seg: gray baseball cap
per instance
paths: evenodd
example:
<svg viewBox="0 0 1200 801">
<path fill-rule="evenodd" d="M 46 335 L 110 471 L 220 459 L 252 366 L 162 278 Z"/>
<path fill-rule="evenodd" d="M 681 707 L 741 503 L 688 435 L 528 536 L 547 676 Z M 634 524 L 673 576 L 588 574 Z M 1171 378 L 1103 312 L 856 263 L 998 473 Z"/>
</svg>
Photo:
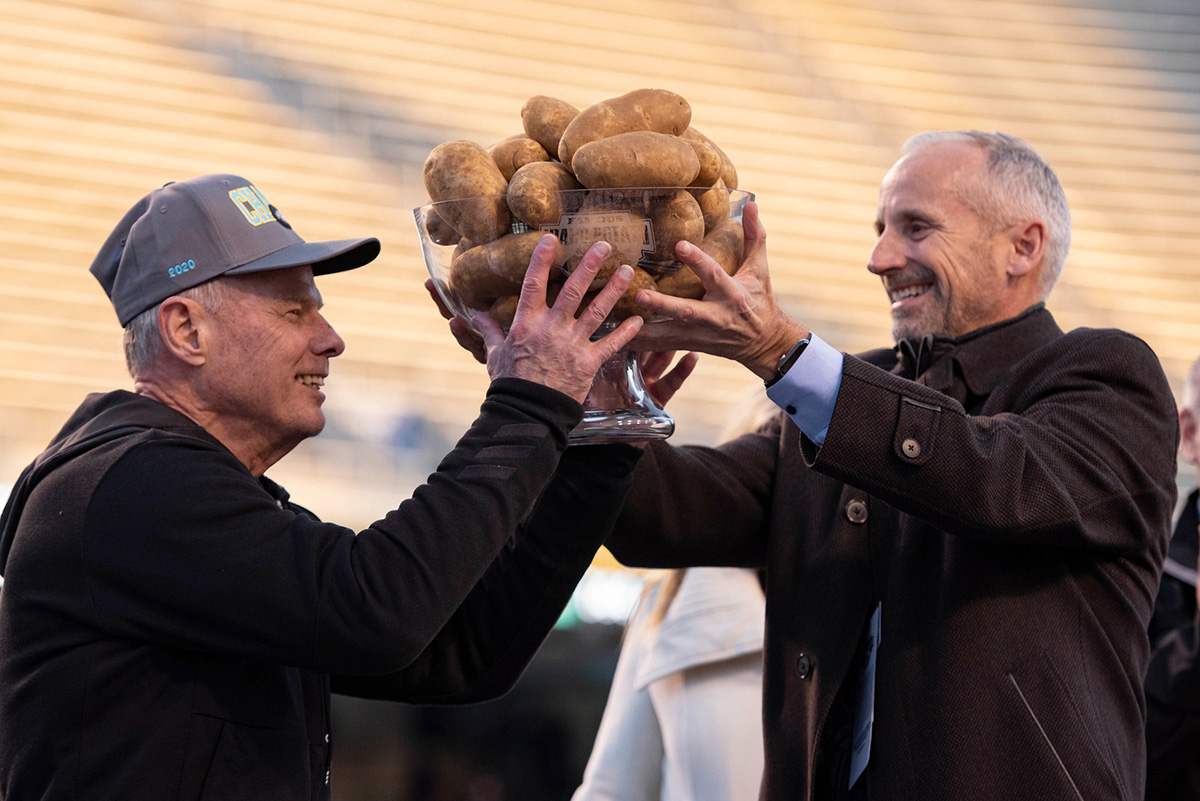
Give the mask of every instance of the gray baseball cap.
<svg viewBox="0 0 1200 801">
<path fill-rule="evenodd" d="M 110 298 L 121 325 L 173 295 L 219 276 L 311 265 L 315 276 L 362 267 L 377 257 L 381 246 L 376 237 L 308 243 L 295 233 L 280 213 L 250 181 L 234 175 L 214 174 L 168 184 L 150 193 L 129 210 L 102 246 L 90 269 Z"/>
</svg>

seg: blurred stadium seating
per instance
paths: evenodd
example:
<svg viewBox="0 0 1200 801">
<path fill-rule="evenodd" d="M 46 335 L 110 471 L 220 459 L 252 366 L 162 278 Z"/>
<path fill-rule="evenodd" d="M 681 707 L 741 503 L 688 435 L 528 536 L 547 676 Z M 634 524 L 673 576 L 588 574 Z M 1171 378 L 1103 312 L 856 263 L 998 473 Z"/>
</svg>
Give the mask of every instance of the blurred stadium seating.
<svg viewBox="0 0 1200 801">
<path fill-rule="evenodd" d="M 385 251 L 375 266 L 323 281 L 330 317 L 349 342 L 329 384 L 330 433 L 278 467 L 281 477 L 325 513 L 364 523 L 430 466 L 431 455 L 471 419 L 485 384 L 484 373 L 457 349 L 422 291 L 423 269 L 409 210 L 425 200 L 419 167 L 438 142 L 464 137 L 486 145 L 520 130 L 519 108 L 531 94 L 551 94 L 580 106 L 642 86 L 668 87 L 690 99 L 694 123 L 727 149 L 739 167 L 742 187 L 757 193 L 771 235 L 775 287 L 790 309 L 833 343 L 849 352 L 886 341 L 886 306 L 877 281 L 865 271 L 877 184 L 905 137 L 926 128 L 1002 129 L 1027 138 L 1057 167 L 1073 204 L 1076 225 L 1074 251 L 1050 305 L 1066 325 L 1118 325 L 1149 340 L 1175 382 L 1200 346 L 1200 283 L 1194 280 L 1200 213 L 1200 9 L 1184 0 L 936 3 L 928 0 L 686 2 L 643 0 L 595 4 L 579 0 L 393 2 L 382 0 L 93 0 L 8 0 L 0 35 L 0 346 L 6 355 L 0 368 L 0 472 L 15 475 L 85 392 L 126 385 L 113 316 L 85 266 L 116 218 L 147 190 L 169 180 L 219 170 L 252 178 L 309 239 L 377 234 Z M 709 441 L 754 379 L 733 365 L 709 359 L 674 404 L 680 440 Z"/>
</svg>

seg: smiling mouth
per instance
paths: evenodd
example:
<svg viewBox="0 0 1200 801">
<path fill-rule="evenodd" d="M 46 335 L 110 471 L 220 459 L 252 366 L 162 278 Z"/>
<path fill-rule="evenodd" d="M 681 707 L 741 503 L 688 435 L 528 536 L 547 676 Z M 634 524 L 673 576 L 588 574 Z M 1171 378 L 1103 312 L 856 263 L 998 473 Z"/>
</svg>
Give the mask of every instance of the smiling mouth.
<svg viewBox="0 0 1200 801">
<path fill-rule="evenodd" d="M 893 290 L 889 289 L 888 294 L 890 301 L 894 304 L 924 294 L 934 287 L 932 283 L 923 283 L 921 284 L 911 285 Z"/>
<path fill-rule="evenodd" d="M 296 378 L 300 383 L 306 386 L 319 388 L 323 386 L 325 381 L 325 377 L 321 375 L 311 374 L 299 375 Z"/>
</svg>

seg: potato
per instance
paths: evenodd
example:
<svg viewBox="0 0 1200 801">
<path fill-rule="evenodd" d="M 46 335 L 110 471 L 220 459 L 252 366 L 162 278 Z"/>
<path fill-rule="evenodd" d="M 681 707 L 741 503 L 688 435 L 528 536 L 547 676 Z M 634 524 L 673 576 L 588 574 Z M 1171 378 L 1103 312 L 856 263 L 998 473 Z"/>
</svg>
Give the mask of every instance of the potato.
<svg viewBox="0 0 1200 801">
<path fill-rule="evenodd" d="M 558 157 L 560 141 L 565 130 L 573 119 L 581 112 L 572 105 L 552 97 L 538 95 L 530 98 L 521 109 L 521 115 L 524 131 L 527 136 L 540 144 L 551 157 Z"/>
<path fill-rule="evenodd" d="M 634 267 L 634 277 L 629 287 L 615 305 L 612 314 L 618 320 L 637 315 L 648 321 L 653 316 L 653 312 L 635 303 L 634 298 L 640 290 L 645 289 L 655 290 L 656 286 L 653 278 L 644 270 Z"/>
<path fill-rule="evenodd" d="M 655 290 L 656 286 L 654 279 L 644 270 L 634 267 L 634 276 L 631 283 L 622 296 L 617 301 L 609 315 L 610 319 L 620 321 L 632 316 L 639 316 L 648 321 L 653 316 L 653 312 L 635 303 L 634 298 L 640 290 L 645 289 Z M 598 287 L 588 292 L 579 306 L 581 310 L 593 301 L 603 287 L 603 282 Z"/>
<path fill-rule="evenodd" d="M 581 111 L 563 131 L 557 152 L 559 160 L 575 169 L 573 159 L 578 150 L 586 144 L 620 134 L 636 131 L 649 131 L 678 136 L 689 127 L 692 109 L 684 98 L 672 92 L 656 89 L 639 89 L 618 97 L 599 102 Z"/>
<path fill-rule="evenodd" d="M 503 328 L 506 330 L 511 327 L 516 311 L 519 295 L 514 294 L 504 296 L 497 299 L 487 310 L 487 314 Z"/>
<path fill-rule="evenodd" d="M 461 240 L 460 234 L 442 218 L 435 207 L 430 207 L 426 215 L 424 225 L 430 239 L 438 245 L 448 246 L 458 244 Z"/>
<path fill-rule="evenodd" d="M 698 190 L 692 190 L 702 212 L 706 231 L 711 231 L 724 222 L 729 219 L 731 206 L 730 193 L 725 187 L 723 181 L 718 178 L 716 184 L 710 189 L 702 191 Z"/>
<path fill-rule="evenodd" d="M 736 273 L 744 257 L 744 232 L 741 222 L 735 219 L 726 219 L 706 235 L 700 244 L 701 249 L 721 265 L 727 274 L 732 275 Z"/>
<path fill-rule="evenodd" d="M 473 241 L 466 238 L 461 238 L 457 244 L 451 256 L 451 262 L 459 258 L 464 253 L 475 247 L 476 245 Z"/>
<path fill-rule="evenodd" d="M 720 180 L 722 160 L 715 146 L 710 142 L 694 138 L 686 139 L 696 153 L 700 166 L 699 172 L 690 185 L 698 187 L 712 187 Z"/>
<path fill-rule="evenodd" d="M 740 265 L 744 255 L 744 232 L 740 222 L 733 219 L 727 219 L 706 236 L 700 244 L 701 249 L 719 263 L 728 275 L 735 274 Z M 656 281 L 657 287 L 660 292 L 682 298 L 699 299 L 704 296 L 705 290 L 698 276 L 687 265 L 682 265 L 672 274 L 659 276 Z"/>
<path fill-rule="evenodd" d="M 696 129 L 690 127 L 681 134 L 681 138 L 691 141 L 699 141 L 705 143 L 713 148 L 721 160 L 720 178 L 728 189 L 736 189 L 738 185 L 737 171 L 732 162 L 724 151 L 714 142 Z"/>
<path fill-rule="evenodd" d="M 497 299 L 488 310 L 487 314 L 506 330 L 510 328 L 514 319 L 520 295 L 518 294 L 504 296 Z M 551 271 L 549 279 L 546 302 L 547 306 L 553 306 L 565 280 L 565 274 L 559 271 Z"/>
<path fill-rule="evenodd" d="M 681 264 L 675 272 L 659 276 L 656 280 L 656 287 L 659 292 L 681 298 L 698 300 L 703 298 L 706 292 L 700 279 L 688 266 Z"/>
<path fill-rule="evenodd" d="M 653 249 L 643 256 L 643 265 L 667 265 L 676 262 L 675 245 L 682 240 L 698 243 L 703 239 L 705 228 L 703 212 L 698 202 L 688 190 L 680 189 L 664 196 L 659 196 L 650 203 L 646 215 L 650 221 Z"/>
<path fill-rule="evenodd" d="M 504 198 L 507 182 L 493 158 L 477 143 L 462 140 L 440 144 L 434 148 L 426 159 L 423 170 L 425 188 L 434 202 L 453 201 L 437 208 L 439 215 L 462 236 L 477 242 L 489 242 L 511 230 L 511 216 Z"/>
<path fill-rule="evenodd" d="M 491 146 L 487 151 L 492 157 L 506 181 L 510 181 L 517 170 L 529 163 L 550 161 L 550 157 L 546 150 L 537 142 L 523 134 L 519 134 L 507 138 Z"/>
<path fill-rule="evenodd" d="M 519 292 L 534 249 L 543 235 L 541 231 L 529 231 L 521 233 L 510 234 L 470 249 L 455 256 L 450 266 L 449 286 L 468 307 L 487 311 L 498 298 Z"/>
<path fill-rule="evenodd" d="M 699 170 L 699 162 L 693 149 L 687 142 L 676 136 L 648 131 L 635 131 L 615 135 L 586 144 L 579 148 L 572 162 L 572 168 L 579 182 L 589 188 L 686 186 L 692 182 Z"/>
<path fill-rule="evenodd" d="M 622 264 L 636 266 L 636 262 L 623 257 L 618 251 L 612 250 L 602 262 L 596 276 L 592 281 L 588 289 L 589 292 L 599 291 Z M 570 274 L 578 267 L 579 259 L 571 259 L 562 267 L 565 273 Z M 587 250 L 580 251 L 580 257 Z"/>
<path fill-rule="evenodd" d="M 508 185 L 507 204 L 512 214 L 530 227 L 537 228 L 545 224 L 557 224 L 562 218 L 564 210 L 560 191 L 582 189 L 581 185 L 563 164 L 556 162 L 542 161 L 528 164 L 519 169 L 512 177 Z"/>
</svg>

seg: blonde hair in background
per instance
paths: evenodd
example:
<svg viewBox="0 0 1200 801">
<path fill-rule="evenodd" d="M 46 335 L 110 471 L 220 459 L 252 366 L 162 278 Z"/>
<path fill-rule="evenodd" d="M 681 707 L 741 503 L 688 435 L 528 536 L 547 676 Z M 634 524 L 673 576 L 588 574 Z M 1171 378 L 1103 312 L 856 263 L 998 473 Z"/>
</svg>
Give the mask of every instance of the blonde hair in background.
<svg viewBox="0 0 1200 801">
<path fill-rule="evenodd" d="M 719 436 L 719 442 L 727 442 L 744 434 L 756 432 L 764 427 L 781 412 L 780 408 L 765 395 L 765 388 L 755 386 L 737 411 L 729 420 Z M 686 568 L 652 571 L 644 580 L 643 588 L 635 609 L 657 593 L 654 606 L 647 615 L 647 625 L 656 626 L 662 622 L 678 592 L 687 572 Z"/>
</svg>

